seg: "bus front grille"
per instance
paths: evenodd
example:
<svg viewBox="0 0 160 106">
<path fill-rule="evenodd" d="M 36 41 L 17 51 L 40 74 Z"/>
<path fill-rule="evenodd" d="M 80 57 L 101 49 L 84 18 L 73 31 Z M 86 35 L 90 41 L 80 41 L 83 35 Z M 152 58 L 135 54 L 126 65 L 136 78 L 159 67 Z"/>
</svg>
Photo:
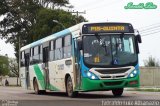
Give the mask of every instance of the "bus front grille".
<svg viewBox="0 0 160 106">
<path fill-rule="evenodd" d="M 126 76 L 124 75 L 115 75 L 114 77 L 112 76 L 99 76 L 104 79 L 108 79 L 119 78 L 124 78 Z"/>
<path fill-rule="evenodd" d="M 102 74 L 119 74 L 127 72 L 130 68 L 121 68 L 119 69 L 96 69 L 96 71 Z"/>
</svg>

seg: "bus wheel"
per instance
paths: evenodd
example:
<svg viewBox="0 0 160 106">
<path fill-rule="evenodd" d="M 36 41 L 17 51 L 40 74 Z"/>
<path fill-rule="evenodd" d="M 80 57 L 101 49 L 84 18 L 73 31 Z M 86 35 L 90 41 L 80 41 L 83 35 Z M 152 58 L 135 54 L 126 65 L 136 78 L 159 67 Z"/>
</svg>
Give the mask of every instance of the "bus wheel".
<svg viewBox="0 0 160 106">
<path fill-rule="evenodd" d="M 69 97 L 75 97 L 79 94 L 78 93 L 77 91 L 73 91 L 73 86 L 71 77 L 69 76 L 67 79 L 66 90 Z"/>
<path fill-rule="evenodd" d="M 113 89 L 112 92 L 115 97 L 118 97 L 122 95 L 123 93 L 123 88 L 119 88 L 117 89 Z"/>
<path fill-rule="evenodd" d="M 37 81 L 35 78 L 34 82 L 33 86 L 34 84 L 34 88 L 35 94 L 40 94 L 40 92 Z"/>
</svg>

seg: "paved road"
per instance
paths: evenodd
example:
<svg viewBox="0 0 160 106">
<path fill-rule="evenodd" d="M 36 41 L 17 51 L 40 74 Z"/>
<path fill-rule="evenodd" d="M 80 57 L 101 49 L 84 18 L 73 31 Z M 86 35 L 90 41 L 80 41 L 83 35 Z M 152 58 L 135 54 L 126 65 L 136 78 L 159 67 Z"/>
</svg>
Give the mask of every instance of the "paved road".
<svg viewBox="0 0 160 106">
<path fill-rule="evenodd" d="M 138 103 L 150 103 L 154 104 L 153 106 L 157 105 L 160 106 L 160 92 L 147 92 L 129 91 L 124 91 L 124 93 L 122 97 L 114 97 L 111 92 L 112 91 L 91 92 L 80 93 L 78 97 L 76 98 L 71 98 L 67 97 L 65 93 L 57 92 L 49 92 L 45 94 L 41 95 L 35 95 L 33 90 L 25 90 L 19 87 L 0 87 L 0 99 L 1 101 L 0 106 L 2 105 L 5 106 L 10 106 L 8 105 L 4 105 L 2 104 L 8 103 L 12 103 L 12 101 L 15 105 L 16 103 L 18 104 L 14 106 L 102 106 L 115 105 L 115 104 L 118 106 L 127 104 L 130 105 Z M 140 101 L 141 99 L 142 101 L 142 102 Z"/>
</svg>

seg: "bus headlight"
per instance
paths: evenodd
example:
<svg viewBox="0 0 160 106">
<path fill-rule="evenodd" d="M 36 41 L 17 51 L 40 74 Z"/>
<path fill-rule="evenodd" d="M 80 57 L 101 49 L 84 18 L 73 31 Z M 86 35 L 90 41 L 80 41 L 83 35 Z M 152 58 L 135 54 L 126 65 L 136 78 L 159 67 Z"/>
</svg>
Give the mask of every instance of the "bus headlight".
<svg viewBox="0 0 160 106">
<path fill-rule="evenodd" d="M 138 71 L 134 70 L 134 74 L 137 74 L 137 72 Z"/>
<path fill-rule="evenodd" d="M 87 73 L 87 77 L 89 77 L 91 79 L 99 79 L 96 75 L 89 71 Z"/>
<path fill-rule="evenodd" d="M 91 79 L 95 79 L 95 77 L 96 76 L 92 75 Z"/>
<path fill-rule="evenodd" d="M 134 77 L 134 74 L 132 73 L 131 72 L 130 77 Z"/>
<path fill-rule="evenodd" d="M 128 77 L 132 78 L 138 75 L 138 71 L 137 70 L 133 70 L 129 75 Z"/>
<path fill-rule="evenodd" d="M 91 75 L 91 73 L 89 72 L 87 72 L 87 76 L 90 77 Z"/>
</svg>

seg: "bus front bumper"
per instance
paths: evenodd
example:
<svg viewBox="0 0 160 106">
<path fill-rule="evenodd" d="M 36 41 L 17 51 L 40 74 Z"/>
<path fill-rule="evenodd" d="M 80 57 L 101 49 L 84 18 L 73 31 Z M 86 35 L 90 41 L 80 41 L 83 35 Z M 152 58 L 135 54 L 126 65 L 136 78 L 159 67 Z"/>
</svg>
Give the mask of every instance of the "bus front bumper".
<svg viewBox="0 0 160 106">
<path fill-rule="evenodd" d="M 113 80 L 107 79 L 103 80 L 105 79 L 101 80 L 92 80 L 88 78 L 82 78 L 82 85 L 80 89 L 82 91 L 97 91 L 106 90 L 110 90 L 118 88 L 133 87 L 139 87 L 140 83 L 139 80 L 139 76 L 137 76 L 133 78 L 117 79 Z"/>
</svg>

